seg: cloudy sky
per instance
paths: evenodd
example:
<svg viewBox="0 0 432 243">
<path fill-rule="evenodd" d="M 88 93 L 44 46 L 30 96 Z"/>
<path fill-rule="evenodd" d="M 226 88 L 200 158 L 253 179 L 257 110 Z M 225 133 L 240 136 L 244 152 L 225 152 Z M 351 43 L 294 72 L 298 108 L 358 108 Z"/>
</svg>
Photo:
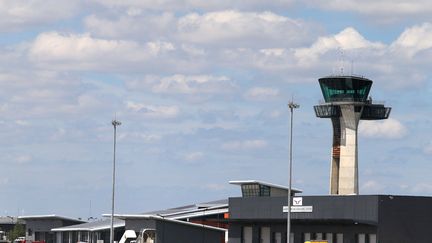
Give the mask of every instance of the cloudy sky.
<svg viewBox="0 0 432 243">
<path fill-rule="evenodd" d="M 331 125 L 330 120 L 315 118 L 313 107 L 322 98 L 317 79 L 330 74 L 360 74 L 375 81 L 370 96 L 393 107 L 390 119 L 376 122 L 361 122 L 359 132 L 360 189 L 361 194 L 389 194 L 432 195 L 432 136 L 432 88 L 431 84 L 432 32 L 432 3 L 427 0 L 362 0 L 271 0 L 122 0 L 2 0 L 0 4 L 0 164 L 0 215 L 56 214 L 75 217 L 99 217 L 110 210 L 113 128 L 110 122 L 116 116 L 122 123 L 118 130 L 117 212 L 136 213 L 241 195 L 238 187 L 228 184 L 229 180 L 256 179 L 287 185 L 288 176 L 289 111 L 286 104 L 293 98 L 302 106 L 295 111 L 294 136 L 294 186 L 304 190 L 304 194 L 327 194 L 330 165 Z"/>
</svg>

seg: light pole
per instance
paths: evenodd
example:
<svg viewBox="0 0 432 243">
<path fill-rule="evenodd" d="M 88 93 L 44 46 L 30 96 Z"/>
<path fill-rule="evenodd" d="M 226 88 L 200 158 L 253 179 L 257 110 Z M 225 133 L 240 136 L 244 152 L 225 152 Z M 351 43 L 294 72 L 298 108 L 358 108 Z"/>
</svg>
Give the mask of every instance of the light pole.
<svg viewBox="0 0 432 243">
<path fill-rule="evenodd" d="M 300 106 L 292 101 L 288 103 L 288 105 L 291 114 L 290 121 L 290 135 L 289 164 L 289 181 L 288 202 L 287 223 L 287 243 L 291 243 L 290 237 L 291 225 L 291 199 L 292 179 L 292 148 L 293 128 L 293 111 L 295 108 L 299 108 Z"/>
<path fill-rule="evenodd" d="M 114 119 L 112 122 L 112 124 L 114 128 L 114 143 L 113 150 L 113 165 L 112 184 L 112 199 L 111 218 L 110 237 L 110 243 L 113 243 L 114 241 L 114 215 L 115 195 L 115 171 L 116 165 L 115 167 L 116 157 L 116 134 L 117 126 L 121 125 L 121 122 Z"/>
</svg>

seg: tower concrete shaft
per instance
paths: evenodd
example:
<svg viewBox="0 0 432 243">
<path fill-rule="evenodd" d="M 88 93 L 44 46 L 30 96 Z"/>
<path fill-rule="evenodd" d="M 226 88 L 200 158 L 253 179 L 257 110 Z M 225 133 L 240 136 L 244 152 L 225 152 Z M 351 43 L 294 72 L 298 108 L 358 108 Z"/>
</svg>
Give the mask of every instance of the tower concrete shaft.
<svg viewBox="0 0 432 243">
<path fill-rule="evenodd" d="M 355 112 L 355 106 L 351 104 L 345 104 L 340 106 L 341 112 L 341 116 L 337 118 L 332 118 L 333 132 L 333 140 L 332 155 L 330 189 L 330 194 L 358 194 L 358 161 L 357 138 L 357 130 L 362 111 Z"/>
<path fill-rule="evenodd" d="M 371 80 L 360 77 L 352 76 L 332 76 L 319 79 L 325 102 L 314 107 L 317 117 L 326 118 L 331 118 L 333 129 L 333 141 L 331 157 L 330 186 L 330 194 L 339 195 L 359 194 L 358 171 L 358 150 L 357 131 L 360 120 L 375 120 L 388 118 L 391 108 L 386 107 L 382 104 L 372 104 L 372 100 L 367 98 L 372 84 Z"/>
</svg>

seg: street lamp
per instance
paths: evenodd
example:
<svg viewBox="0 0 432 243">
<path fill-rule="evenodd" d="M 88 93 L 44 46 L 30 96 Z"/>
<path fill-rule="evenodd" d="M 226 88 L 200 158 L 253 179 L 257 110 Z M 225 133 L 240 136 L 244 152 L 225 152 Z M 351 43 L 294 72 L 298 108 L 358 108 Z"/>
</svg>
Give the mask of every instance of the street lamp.
<svg viewBox="0 0 432 243">
<path fill-rule="evenodd" d="M 290 235 L 291 225 L 291 199 L 292 179 L 292 152 L 293 122 L 293 110 L 300 107 L 300 106 L 292 101 L 288 103 L 288 106 L 291 114 L 290 121 L 290 135 L 289 164 L 289 185 L 288 198 L 287 227 L 287 243 L 291 243 Z"/>
<path fill-rule="evenodd" d="M 115 195 L 115 171 L 116 165 L 115 167 L 116 157 L 116 134 L 117 126 L 121 125 L 121 122 L 114 119 L 112 122 L 112 124 L 114 128 L 114 137 L 113 156 L 113 165 L 112 184 L 112 199 L 111 218 L 110 237 L 110 243 L 113 243 L 114 241 L 114 215 Z"/>
</svg>

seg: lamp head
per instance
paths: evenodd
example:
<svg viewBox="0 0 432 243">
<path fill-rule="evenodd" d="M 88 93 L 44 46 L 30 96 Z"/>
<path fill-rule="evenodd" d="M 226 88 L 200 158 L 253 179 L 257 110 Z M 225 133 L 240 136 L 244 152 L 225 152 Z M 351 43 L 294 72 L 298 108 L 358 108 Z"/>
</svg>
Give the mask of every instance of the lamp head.
<svg viewBox="0 0 432 243">
<path fill-rule="evenodd" d="M 121 125 L 121 122 L 117 120 L 113 120 L 112 123 L 112 125 L 116 127 L 117 126 Z"/>
<path fill-rule="evenodd" d="M 292 101 L 288 103 L 288 107 L 291 109 L 299 108 L 300 106 L 300 105 L 295 103 Z"/>
</svg>

